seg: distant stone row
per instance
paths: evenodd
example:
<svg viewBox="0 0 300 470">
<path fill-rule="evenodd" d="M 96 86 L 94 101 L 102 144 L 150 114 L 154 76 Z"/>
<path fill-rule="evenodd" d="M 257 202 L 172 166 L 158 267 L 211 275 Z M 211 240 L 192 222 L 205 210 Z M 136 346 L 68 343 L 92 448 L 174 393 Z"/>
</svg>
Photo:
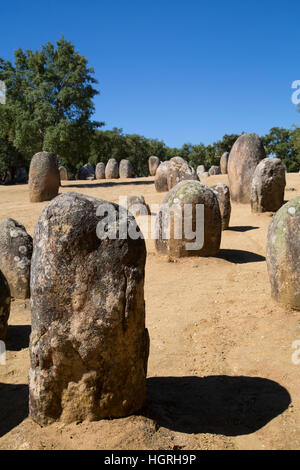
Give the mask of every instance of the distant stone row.
<svg viewBox="0 0 300 470">
<path fill-rule="evenodd" d="M 286 167 L 279 158 L 266 158 L 265 150 L 259 137 L 255 134 L 244 134 L 238 138 L 231 150 L 230 154 L 227 152 L 222 155 L 220 162 L 220 167 L 216 166 L 211 167 L 207 173 L 203 165 L 199 165 L 196 172 L 182 157 L 174 157 L 169 160 L 160 163 L 157 157 L 150 157 L 149 162 L 149 167 L 151 175 L 155 175 L 155 187 L 158 192 L 163 192 L 170 191 L 174 185 L 181 181 L 188 180 L 201 181 L 209 176 L 228 173 L 229 187 L 232 201 L 243 203 L 247 203 L 251 202 L 252 212 L 277 211 L 283 203 L 286 181 L 285 177 Z"/>
<path fill-rule="evenodd" d="M 61 180 L 68 180 L 68 176 L 66 168 L 62 166 L 58 168 L 56 157 L 48 152 L 39 152 L 33 156 L 30 164 L 29 175 L 29 184 L 30 198 L 31 202 L 38 202 L 50 200 L 58 195 L 59 188 Z M 105 167 L 104 162 L 99 162 L 96 166 L 96 170 L 89 162 L 79 169 L 78 178 L 82 180 L 130 178 L 134 178 L 134 170 L 130 160 L 121 160 L 120 164 L 114 159 L 110 159 Z"/>
</svg>

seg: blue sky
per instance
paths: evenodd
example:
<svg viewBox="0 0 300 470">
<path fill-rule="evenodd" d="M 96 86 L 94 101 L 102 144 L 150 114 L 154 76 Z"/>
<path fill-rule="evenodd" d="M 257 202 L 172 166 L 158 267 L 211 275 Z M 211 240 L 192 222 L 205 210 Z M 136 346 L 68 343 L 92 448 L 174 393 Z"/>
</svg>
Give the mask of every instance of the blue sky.
<svg viewBox="0 0 300 470">
<path fill-rule="evenodd" d="M 99 0 L 23 1 L 15 0 L 1 5 L 0 57 L 12 60 L 14 50 L 19 47 L 33 49 L 48 41 L 54 42 L 62 35 L 73 42 L 78 50 L 88 58 L 90 66 L 94 67 L 101 94 L 95 99 L 96 119 L 107 122 L 105 128 L 122 127 L 126 133 L 135 133 L 164 140 L 169 146 L 179 146 L 187 142 L 208 144 L 228 133 L 251 132 L 264 133 L 274 126 L 289 127 L 293 124 L 299 125 L 300 115 L 291 101 L 291 83 L 300 78 L 300 2 L 296 0 L 285 1 L 267 0 L 256 1 L 148 0 Z"/>
</svg>

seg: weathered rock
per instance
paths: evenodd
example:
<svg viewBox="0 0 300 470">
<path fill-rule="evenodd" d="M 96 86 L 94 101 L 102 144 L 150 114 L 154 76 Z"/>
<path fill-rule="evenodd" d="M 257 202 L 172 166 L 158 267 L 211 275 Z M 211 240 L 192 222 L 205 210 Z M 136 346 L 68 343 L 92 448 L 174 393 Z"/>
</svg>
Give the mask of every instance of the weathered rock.
<svg viewBox="0 0 300 470">
<path fill-rule="evenodd" d="M 275 212 L 284 204 L 284 193 L 286 184 L 285 167 L 281 160 L 277 158 L 264 158 L 257 166 L 254 173 L 251 186 L 251 206 L 252 212 Z"/>
<path fill-rule="evenodd" d="M 15 172 L 13 180 L 14 180 L 14 183 L 19 184 L 23 184 L 27 183 L 28 179 L 28 177 L 27 172 L 25 168 L 17 168 Z"/>
<path fill-rule="evenodd" d="M 199 179 L 200 180 L 202 175 L 206 172 L 205 167 L 204 165 L 199 165 L 197 168 L 196 172 Z"/>
<path fill-rule="evenodd" d="M 158 157 L 156 156 L 150 156 L 148 160 L 148 163 L 150 176 L 155 176 L 157 169 L 160 163 L 160 161 Z"/>
<path fill-rule="evenodd" d="M 6 218 L 0 222 L 0 269 L 4 275 L 10 287 L 11 296 L 18 299 L 25 299 L 30 297 L 30 270 L 32 251 L 32 238 L 26 231 L 23 225 L 10 218 Z"/>
<path fill-rule="evenodd" d="M 216 175 L 217 175 L 221 174 L 220 167 L 215 165 L 211 167 L 208 172 L 209 176 Z"/>
<path fill-rule="evenodd" d="M 119 168 L 119 177 L 122 178 L 133 178 L 134 176 L 134 169 L 131 162 L 128 160 L 124 159 L 120 161 Z"/>
<path fill-rule="evenodd" d="M 271 293 L 273 298 L 279 302 L 295 309 L 300 310 L 300 246 L 299 242 L 300 236 L 300 197 L 291 200 L 280 208 L 273 217 L 268 230 L 266 257 L 269 277 L 271 285 Z"/>
<path fill-rule="evenodd" d="M 201 174 L 201 178 L 204 179 L 209 177 L 210 176 L 208 172 L 205 172 Z"/>
<path fill-rule="evenodd" d="M 155 184 L 155 188 L 157 192 L 164 192 L 168 191 L 167 170 L 169 165 L 169 161 L 163 161 L 165 162 L 161 162 L 157 169 L 154 182 Z"/>
<path fill-rule="evenodd" d="M 90 163 L 88 163 L 84 165 L 80 168 L 78 172 L 78 179 L 81 180 L 93 180 L 95 179 L 95 175 L 94 168 Z"/>
<path fill-rule="evenodd" d="M 107 208 L 108 202 L 71 192 L 59 196 L 44 209 L 35 228 L 31 275 L 31 300 L 32 330 L 30 344 L 31 366 L 29 376 L 30 404 L 30 415 L 37 422 L 43 425 L 58 420 L 66 423 L 84 420 L 98 420 L 102 418 L 115 418 L 129 415 L 141 409 L 145 402 L 146 388 L 146 374 L 149 344 L 148 334 L 145 328 L 144 273 L 146 254 L 144 239 L 99 239 L 96 233 L 97 225 L 101 220 L 99 210 Z M 114 204 L 109 204 L 118 211 L 111 217 L 104 216 L 103 222 L 111 233 L 119 229 L 119 215 L 128 211 Z M 129 213 L 127 223 L 137 228 L 135 220 Z"/>
<path fill-rule="evenodd" d="M 194 180 L 199 181 L 197 174 L 194 169 L 190 166 L 188 164 L 183 158 L 179 157 L 174 157 L 170 159 L 167 171 L 168 190 L 170 190 L 181 181 L 188 180 Z"/>
<path fill-rule="evenodd" d="M 222 230 L 226 230 L 229 226 L 229 222 L 231 213 L 231 209 L 230 194 L 229 188 L 226 184 L 222 183 L 218 183 L 210 187 L 213 190 L 217 197 L 219 205 L 222 222 Z"/>
<path fill-rule="evenodd" d="M 105 178 L 108 179 L 115 179 L 119 178 L 119 170 L 118 163 L 116 159 L 113 158 L 108 160 L 105 170 Z"/>
<path fill-rule="evenodd" d="M 96 178 L 97 180 L 104 179 L 105 179 L 105 164 L 102 162 L 98 162 L 100 163 L 97 163 L 95 172 Z"/>
<path fill-rule="evenodd" d="M 11 303 L 10 290 L 7 281 L 4 276 L 2 272 L 0 270 L 0 340 L 5 342 L 8 325 L 8 320 L 10 313 L 10 307 Z"/>
<path fill-rule="evenodd" d="M 150 215 L 151 213 L 149 205 L 146 202 L 143 195 L 131 195 L 133 196 L 128 196 L 127 201 L 127 209 L 132 212 L 134 216 L 145 215 Z"/>
<path fill-rule="evenodd" d="M 60 180 L 56 157 L 47 152 L 39 152 L 34 155 L 30 163 L 29 176 L 29 186 L 30 202 L 36 202 L 47 201 L 57 196 L 59 188 Z"/>
<path fill-rule="evenodd" d="M 224 152 L 222 156 L 221 155 L 220 164 L 220 169 L 222 174 L 227 174 L 227 168 L 228 164 L 229 152 Z"/>
<path fill-rule="evenodd" d="M 196 256 L 216 256 L 219 250 L 221 239 L 221 231 L 222 227 L 220 210 L 217 198 L 214 192 L 204 184 L 198 181 L 192 181 L 186 180 L 179 183 L 168 193 L 164 199 L 156 218 L 156 248 L 159 253 L 173 257 Z M 204 243 L 190 236 L 185 232 L 189 228 L 194 231 L 198 231 L 199 236 L 201 236 L 201 228 L 204 232 Z M 204 205 L 204 227 L 201 223 L 203 220 L 196 219 L 196 205 Z"/>
<path fill-rule="evenodd" d="M 237 139 L 232 148 L 229 156 L 227 169 L 231 199 L 236 202 L 245 203 L 250 203 L 250 198 L 252 178 L 256 167 L 259 162 L 266 157 L 265 151 L 261 141 L 257 134 L 243 134 Z"/>
<path fill-rule="evenodd" d="M 66 181 L 70 178 L 68 178 L 68 174 L 67 170 L 64 166 L 60 166 L 59 168 L 60 178 L 61 181 Z"/>
</svg>

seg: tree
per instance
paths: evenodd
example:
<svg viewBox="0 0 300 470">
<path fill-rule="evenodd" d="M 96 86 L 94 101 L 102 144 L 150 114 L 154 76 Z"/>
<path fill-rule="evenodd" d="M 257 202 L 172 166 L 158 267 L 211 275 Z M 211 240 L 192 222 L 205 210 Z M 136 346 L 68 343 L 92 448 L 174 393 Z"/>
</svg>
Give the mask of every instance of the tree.
<svg viewBox="0 0 300 470">
<path fill-rule="evenodd" d="M 93 98 L 99 92 L 92 86 L 97 83 L 93 76 L 94 70 L 87 67 L 87 59 L 76 51 L 73 45 L 62 37 L 55 46 L 49 42 L 38 51 L 18 49 L 15 53 L 15 65 L 0 58 L 0 80 L 4 81 L 7 89 L 6 104 L 0 106 L 0 115 L 1 137 L 6 139 L 29 160 L 35 152 L 43 150 L 49 151 L 59 156 L 60 161 L 73 171 L 81 164 L 84 155 L 88 155 L 91 139 L 95 129 L 103 124 L 90 120 L 94 112 Z"/>
<path fill-rule="evenodd" d="M 262 137 L 263 144 L 264 144 L 267 156 L 273 156 L 281 159 L 285 163 L 288 172 L 292 172 L 299 171 L 300 166 L 300 162 L 299 158 L 300 154 L 298 144 L 298 130 L 292 130 L 276 127 L 271 128 L 269 133 Z"/>
</svg>

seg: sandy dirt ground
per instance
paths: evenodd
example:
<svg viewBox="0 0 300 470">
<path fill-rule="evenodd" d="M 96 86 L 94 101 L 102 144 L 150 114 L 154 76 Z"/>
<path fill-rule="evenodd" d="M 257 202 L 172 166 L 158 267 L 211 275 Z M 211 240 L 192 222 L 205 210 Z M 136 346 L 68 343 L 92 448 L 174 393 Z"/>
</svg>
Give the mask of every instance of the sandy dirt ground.
<svg viewBox="0 0 300 470">
<path fill-rule="evenodd" d="M 58 423 L 42 428 L 28 417 L 28 396 L 27 377 L 29 366 L 28 347 L 30 331 L 30 310 L 28 301 L 13 301 L 9 323 L 6 366 L 0 366 L 0 449 L 300 449 L 300 366 L 292 362 L 293 342 L 300 339 L 300 314 L 276 304 L 271 298 L 265 258 L 266 233 L 273 214 L 251 215 L 250 206 L 233 204 L 229 230 L 223 232 L 220 254 L 214 258 L 189 258 L 172 261 L 156 254 L 153 241 L 147 241 L 147 257 L 145 287 L 146 320 L 151 340 L 147 385 L 148 389 L 148 402 L 146 408 L 138 415 L 122 419 L 75 423 L 69 426 Z M 64 182 L 60 192 L 75 191 L 116 202 L 119 196 L 143 194 L 148 204 L 160 204 L 165 194 L 155 192 L 152 177 L 129 180 L 116 180 L 108 182 Z M 0 187 L 0 218 L 11 217 L 23 223 L 29 233 L 33 234 L 34 226 L 46 203 L 29 204 L 28 185 Z M 300 196 L 300 174 L 288 174 L 285 200 Z M 227 175 L 212 176 L 203 182 L 209 185 L 227 181 Z M 141 225 L 155 218 L 153 214 L 138 219 Z"/>
</svg>

